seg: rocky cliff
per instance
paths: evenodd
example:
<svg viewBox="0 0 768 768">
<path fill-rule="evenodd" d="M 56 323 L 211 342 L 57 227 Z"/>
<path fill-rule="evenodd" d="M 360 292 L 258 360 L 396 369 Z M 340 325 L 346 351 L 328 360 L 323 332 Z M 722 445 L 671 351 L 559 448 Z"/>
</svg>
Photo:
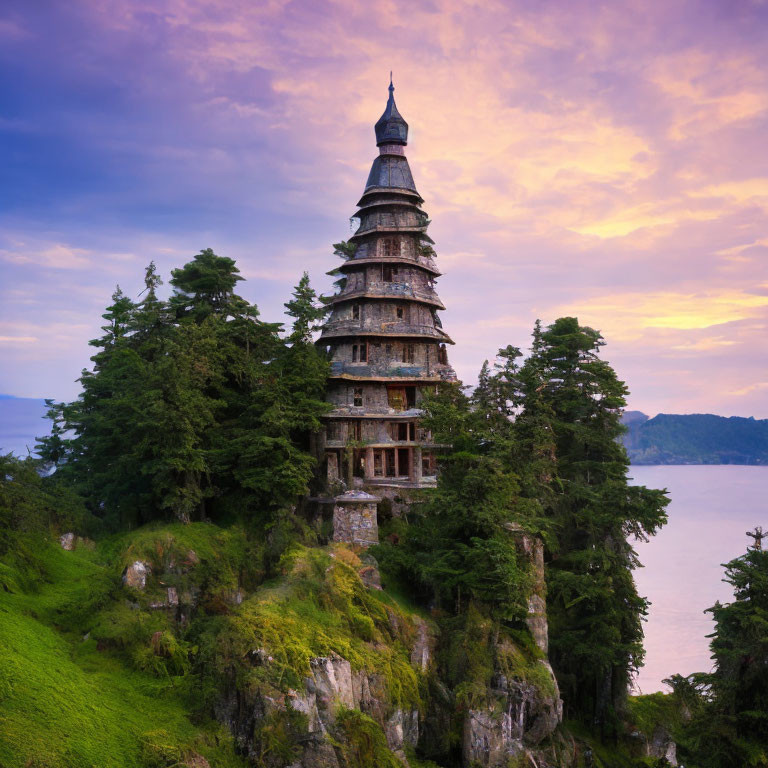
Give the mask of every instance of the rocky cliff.
<svg viewBox="0 0 768 768">
<path fill-rule="evenodd" d="M 239 529 L 199 524 L 151 526 L 100 543 L 60 533 L 47 588 L 28 596 L 11 570 L 0 570 L 2 629 L 30 626 L 23 638 L 9 635 L 0 653 L 9 656 L 0 671 L 0 762 L 13 768 L 32 765 L 59 768 L 96 763 L 96 755 L 110 754 L 121 768 L 370 768 L 522 768 L 634 767 L 649 759 L 675 762 L 674 744 L 655 709 L 628 726 L 628 747 L 620 761 L 615 750 L 606 753 L 590 733 L 574 733 L 563 725 L 563 703 L 547 656 L 548 636 L 542 544 L 513 525 L 509 532 L 531 570 L 527 620 L 513 625 L 495 620 L 481 604 L 471 604 L 456 615 L 415 606 L 401 585 L 391 584 L 362 546 L 340 542 L 309 546 L 292 543 L 267 570 L 269 554 Z M 44 724 L 30 716 L 47 700 L 59 700 L 62 685 L 68 702 L 46 712 Z M 38 655 L 29 657 L 36 634 L 46 640 Z M 49 657 L 56 661 L 56 669 L 44 667 Z M 44 734 L 55 734 L 55 745 Z"/>
<path fill-rule="evenodd" d="M 204 574 L 211 568 L 210 554 L 203 557 L 167 542 L 144 560 L 133 549 L 124 559 L 122 586 L 141 610 L 167 615 L 179 634 L 194 635 L 206 706 L 234 737 L 236 751 L 251 765 L 267 768 L 330 768 L 420 765 L 418 754 L 444 764 L 489 768 L 506 768 L 510 765 L 548 766 L 548 741 L 562 720 L 562 704 L 548 658 L 542 548 L 538 541 L 516 531 L 519 546 L 534 570 L 527 630 L 507 630 L 484 614 L 481 606 L 473 607 L 458 625 L 438 615 L 428 615 L 382 588 L 375 561 L 358 545 L 337 543 L 322 547 L 295 547 L 282 557 L 279 579 L 250 590 L 228 578 L 214 588 Z M 152 652 L 161 658 L 173 653 L 163 632 L 156 633 Z M 203 622 L 196 617 L 214 613 L 217 618 Z"/>
</svg>

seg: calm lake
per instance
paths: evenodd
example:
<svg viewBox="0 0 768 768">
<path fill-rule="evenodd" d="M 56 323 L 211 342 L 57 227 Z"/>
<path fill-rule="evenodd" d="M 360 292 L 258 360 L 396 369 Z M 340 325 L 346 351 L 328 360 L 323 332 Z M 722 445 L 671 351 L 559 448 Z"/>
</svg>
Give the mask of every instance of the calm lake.
<svg viewBox="0 0 768 768">
<path fill-rule="evenodd" d="M 636 686 L 644 693 L 668 689 L 660 681 L 674 673 L 687 674 L 712 669 L 707 636 L 713 629 L 711 615 L 702 613 L 717 600 L 725 603 L 733 598 L 730 586 L 722 582 L 723 571 L 722 564 L 745 552 L 747 545 L 753 543 L 744 533 L 759 524 L 768 530 L 768 467 L 721 466 L 631 466 L 630 473 L 635 484 L 667 489 L 671 499 L 668 524 L 649 543 L 637 543 L 636 548 L 644 567 L 635 572 L 639 593 L 649 598 L 652 604 L 645 628 L 646 665 L 640 672 Z"/>
</svg>

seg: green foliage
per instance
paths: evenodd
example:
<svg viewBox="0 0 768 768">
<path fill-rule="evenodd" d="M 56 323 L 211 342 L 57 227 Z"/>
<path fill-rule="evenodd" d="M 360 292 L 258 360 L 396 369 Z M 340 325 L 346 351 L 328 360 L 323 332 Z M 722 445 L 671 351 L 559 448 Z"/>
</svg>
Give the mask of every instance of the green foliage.
<svg viewBox="0 0 768 768">
<path fill-rule="evenodd" d="M 734 588 L 734 600 L 727 604 L 716 603 L 709 611 L 714 615 L 715 627 L 710 646 L 713 654 L 714 668 L 712 674 L 673 679 L 676 695 L 687 694 L 693 719 L 684 730 L 683 754 L 702 768 L 736 768 L 740 766 L 768 767 L 768 551 L 751 550 L 726 564 L 725 581 Z"/>
<path fill-rule="evenodd" d="M 520 497 L 517 479 L 510 457 L 511 423 L 505 413 L 507 401 L 501 383 L 482 381 L 472 401 L 465 395 L 459 385 L 447 385 L 435 396 L 427 399 L 424 426 L 432 431 L 437 442 L 451 444 L 451 450 L 443 456 L 437 490 L 429 494 L 409 518 L 410 524 L 397 544 L 383 544 L 374 550 L 383 565 L 402 579 L 419 585 L 423 598 L 435 597 L 443 608 L 460 613 L 463 605 L 472 600 L 486 601 L 500 618 L 520 621 L 527 612 L 527 594 L 531 584 L 527 561 L 518 554 L 514 533 L 508 528 L 511 522 L 527 517 L 528 505 Z"/>
<path fill-rule="evenodd" d="M 440 623 L 441 635 L 444 639 L 439 658 L 442 679 L 454 690 L 456 704 L 463 709 L 482 707 L 488 702 L 488 693 L 494 674 L 500 674 L 511 680 L 519 680 L 537 687 L 541 696 L 553 696 L 554 686 L 550 674 L 545 665 L 539 663 L 543 656 L 525 631 L 510 630 L 488 615 L 487 607 L 473 602 L 462 615 L 443 619 Z"/>
<path fill-rule="evenodd" d="M 175 739 L 165 729 L 159 729 L 143 734 L 140 739 L 140 747 L 142 764 L 147 768 L 171 768 L 179 765 L 183 755 L 182 750 Z"/>
<path fill-rule="evenodd" d="M 114 526 L 131 525 L 165 517 L 180 520 L 261 516 L 260 523 L 307 492 L 315 464 L 309 450 L 309 435 L 321 427 L 320 417 L 327 409 L 324 394 L 329 363 L 311 342 L 311 331 L 322 312 L 305 273 L 287 306 L 296 323 L 288 338 L 279 337 L 280 326 L 259 321 L 257 308 L 233 292 L 240 276 L 234 262 L 207 249 L 172 274 L 173 296 L 166 302 L 156 296 L 160 282 L 153 263 L 147 269 L 142 300 L 133 303 L 118 288 L 105 314 L 104 336 L 91 342 L 98 350 L 92 358 L 93 370 L 82 372 L 82 395 L 72 404 L 49 403 L 49 414 L 55 424 L 52 435 L 39 441 L 40 456 L 88 499 L 91 509 Z"/>
<path fill-rule="evenodd" d="M 388 748 L 385 735 L 381 727 L 372 719 L 358 710 L 342 709 L 337 716 L 337 723 L 344 736 L 340 746 L 345 761 L 345 765 L 349 768 L 369 768 L 373 766 L 384 768 L 402 768 L 402 764 Z"/>
<path fill-rule="evenodd" d="M 317 294 L 310 286 L 308 273 L 304 272 L 300 281 L 294 290 L 292 299 L 285 304 L 287 314 L 293 318 L 292 341 L 296 342 L 312 343 L 311 332 L 316 329 L 318 321 L 326 314 L 326 309 L 318 304 Z"/>
<path fill-rule="evenodd" d="M 414 630 L 408 617 L 387 595 L 366 589 L 358 576 L 359 558 L 340 544 L 329 550 L 296 548 L 282 559 L 284 576 L 273 585 L 263 587 L 211 632 L 205 630 L 198 640 L 204 661 L 204 672 L 219 680 L 225 680 L 234 666 L 244 686 L 254 690 L 264 685 L 284 691 L 288 688 L 301 689 L 307 676 L 311 675 L 310 658 L 337 655 L 349 661 L 353 668 L 378 673 L 385 682 L 385 697 L 393 704 L 407 708 L 421 707 L 418 675 L 410 664 L 408 646 Z M 253 666 L 248 660 L 253 649 L 263 649 L 271 658 L 270 663 Z"/>
<path fill-rule="evenodd" d="M 300 734 L 306 731 L 306 717 L 301 713 L 296 712 L 289 708 L 269 711 L 257 724 L 254 730 L 254 746 L 253 750 L 256 764 L 259 768 L 269 766 L 287 766 L 300 756 L 301 750 L 298 741 Z"/>
<path fill-rule="evenodd" d="M 179 315 L 192 314 L 198 321 L 210 314 L 228 315 L 248 306 L 234 292 L 235 284 L 242 279 L 233 259 L 217 256 L 210 248 L 202 251 L 181 268 L 172 270 L 171 284 L 176 289 L 169 306 Z"/>
<path fill-rule="evenodd" d="M 579 325 L 575 318 L 561 318 L 543 332 L 535 331 L 533 353 L 523 368 L 523 379 L 536 383 L 537 396 L 524 399 L 522 418 L 540 432 L 546 424 L 554 453 L 548 493 L 541 496 L 553 521 L 553 536 L 549 538 L 547 578 L 552 661 L 566 702 L 571 711 L 609 730 L 618 726 L 616 718 L 623 705 L 630 676 L 643 661 L 641 620 L 648 605 L 637 593 L 632 576 L 638 560 L 627 537 L 642 539 L 653 534 L 667 520 L 664 511 L 667 500 L 663 493 L 627 484 L 628 459 L 619 439 L 623 431 L 620 418 L 627 390 L 608 363 L 597 354 L 604 342 L 598 332 Z"/>
<path fill-rule="evenodd" d="M 636 696 L 630 696 L 628 700 L 628 715 L 631 723 L 641 732 L 650 738 L 657 727 L 661 725 L 668 729 L 672 729 L 681 723 L 681 708 L 679 698 L 674 694 L 668 694 L 660 692 Z"/>
<path fill-rule="evenodd" d="M 342 259 L 346 260 L 353 258 L 357 247 L 355 243 L 351 243 L 346 241 L 342 241 L 333 245 L 334 253 Z"/>
<path fill-rule="evenodd" d="M 10 455 L 0 455 L 0 558 L 5 558 L 6 566 L 12 565 L 13 569 L 0 570 L 0 588 L 8 578 L 32 587 L 37 580 L 46 578 L 48 566 L 46 557 L 51 533 L 59 531 L 75 531 L 81 534 L 92 534 L 99 529 L 99 522 L 87 510 L 81 498 L 57 478 L 42 477 L 40 463 L 29 458 L 22 460 Z"/>
<path fill-rule="evenodd" d="M 200 753 L 214 765 L 231 768 L 243 765 L 234 753 L 232 739 L 215 726 L 192 724 L 185 701 L 163 680 L 125 666 L 118 657 L 98 649 L 93 637 L 84 638 L 83 629 L 88 627 L 99 607 L 114 599 L 109 571 L 95 562 L 98 556 L 94 550 L 81 548 L 71 553 L 52 545 L 42 553 L 46 566 L 44 579 L 38 579 L 34 592 L 0 590 L 0 764 L 9 768 L 104 766 L 108 768 L 144 768 L 148 765 L 174 765 L 157 761 L 164 755 Z M 160 722 L 165 734 L 157 732 Z"/>
</svg>

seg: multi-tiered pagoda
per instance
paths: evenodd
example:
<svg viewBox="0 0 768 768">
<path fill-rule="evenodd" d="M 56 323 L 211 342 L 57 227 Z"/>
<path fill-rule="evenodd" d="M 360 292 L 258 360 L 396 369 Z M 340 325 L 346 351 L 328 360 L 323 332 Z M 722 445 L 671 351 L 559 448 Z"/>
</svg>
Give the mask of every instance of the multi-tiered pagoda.
<svg viewBox="0 0 768 768">
<path fill-rule="evenodd" d="M 353 236 L 338 251 L 345 261 L 329 274 L 338 276 L 339 291 L 331 298 L 331 310 L 318 343 L 330 349 L 332 364 L 327 398 L 335 406 L 326 419 L 325 455 L 329 481 L 342 479 L 348 484 L 417 487 L 434 483 L 436 467 L 432 437 L 419 426 L 420 404 L 425 390 L 434 389 L 438 382 L 456 377 L 447 360 L 446 345 L 454 343 L 443 330 L 437 311 L 445 309 L 434 288 L 438 275 L 432 239 L 426 234 L 429 222 L 404 153 L 409 127 L 396 108 L 391 81 L 386 109 L 374 128 L 379 154 L 374 161 L 353 222 L 359 224 Z"/>
</svg>

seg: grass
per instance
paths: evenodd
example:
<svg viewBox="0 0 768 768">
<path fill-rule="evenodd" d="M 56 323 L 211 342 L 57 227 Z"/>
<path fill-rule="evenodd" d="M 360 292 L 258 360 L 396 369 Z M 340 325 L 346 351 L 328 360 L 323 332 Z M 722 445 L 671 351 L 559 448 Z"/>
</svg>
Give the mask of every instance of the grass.
<svg viewBox="0 0 768 768">
<path fill-rule="evenodd" d="M 96 641 L 82 637 L 99 608 L 113 600 L 119 587 L 113 569 L 97 564 L 98 553 L 83 548 L 68 553 L 53 545 L 45 553 L 45 579 L 34 592 L 21 591 L 10 567 L 4 565 L 3 582 L 7 589 L 0 589 L 0 764 L 5 768 L 134 768 L 150 766 L 154 733 L 161 727 L 180 755 L 194 751 L 212 759 L 215 766 L 241 766 L 227 739 L 214 725 L 207 729 L 191 723 L 182 695 L 167 681 L 128 667 L 117 655 L 97 650 Z"/>
</svg>

